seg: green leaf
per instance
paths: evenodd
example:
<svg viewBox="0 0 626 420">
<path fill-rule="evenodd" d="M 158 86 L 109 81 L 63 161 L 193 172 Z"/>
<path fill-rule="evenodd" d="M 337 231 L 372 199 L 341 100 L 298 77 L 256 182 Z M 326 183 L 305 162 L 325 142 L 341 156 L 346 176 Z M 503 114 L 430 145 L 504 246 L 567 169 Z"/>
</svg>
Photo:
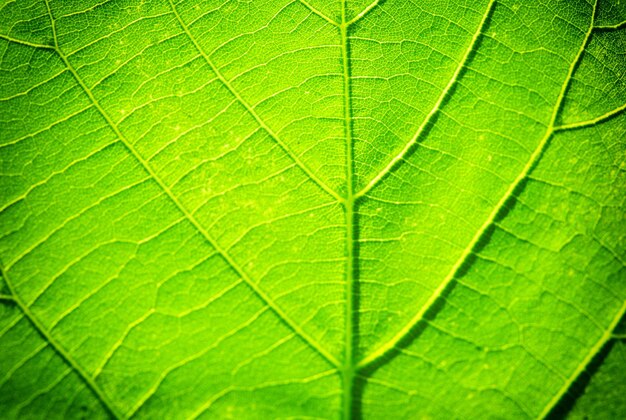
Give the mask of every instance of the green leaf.
<svg viewBox="0 0 626 420">
<path fill-rule="evenodd" d="M 3 418 L 454 418 L 624 417 L 622 320 L 626 308 L 626 6 L 621 0 L 478 0 L 340 0 L 161 0 L 21 0 L 0 2 L 0 412 Z"/>
<path fill-rule="evenodd" d="M 573 402 L 569 402 L 573 407 L 567 408 L 568 418 L 576 419 L 595 418 L 609 419 L 620 418 L 626 410 L 625 400 L 623 396 L 626 391 L 626 379 L 624 367 L 626 363 L 626 343 L 617 340 L 606 347 L 605 354 L 601 353 L 601 363 L 591 378 L 583 376 L 585 382 L 584 387 L 580 396 L 573 394 L 577 397 Z M 558 410 L 554 412 L 560 414 Z"/>
</svg>

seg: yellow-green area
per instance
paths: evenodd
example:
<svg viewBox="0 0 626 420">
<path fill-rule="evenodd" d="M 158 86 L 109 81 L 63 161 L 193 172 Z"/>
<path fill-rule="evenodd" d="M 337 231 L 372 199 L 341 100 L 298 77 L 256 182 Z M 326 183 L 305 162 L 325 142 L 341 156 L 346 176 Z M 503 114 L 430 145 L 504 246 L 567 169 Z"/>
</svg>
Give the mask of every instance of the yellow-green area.
<svg viewBox="0 0 626 420">
<path fill-rule="evenodd" d="M 427 419 L 626 418 L 624 319 L 626 293 L 626 1 L 617 0 L 0 0 L 0 419 L 140 418 L 159 419 Z"/>
</svg>

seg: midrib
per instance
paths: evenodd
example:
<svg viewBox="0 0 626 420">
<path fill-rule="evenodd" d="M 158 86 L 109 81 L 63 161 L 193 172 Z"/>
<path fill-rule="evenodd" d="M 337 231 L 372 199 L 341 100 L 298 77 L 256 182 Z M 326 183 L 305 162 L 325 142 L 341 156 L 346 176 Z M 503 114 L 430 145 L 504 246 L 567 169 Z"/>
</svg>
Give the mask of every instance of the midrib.
<svg viewBox="0 0 626 420">
<path fill-rule="evenodd" d="M 354 291 L 355 281 L 354 275 L 355 261 L 355 254 L 354 247 L 356 239 L 355 218 L 355 203 L 353 175 L 354 171 L 353 152 L 351 97 L 349 65 L 348 26 L 346 16 L 347 0 L 343 0 L 341 8 L 341 23 L 339 27 L 341 35 L 341 44 L 343 68 L 344 92 L 344 117 L 346 145 L 346 198 L 345 202 L 346 216 L 346 281 L 345 290 L 346 298 L 344 358 L 342 368 L 342 418 L 347 419 L 352 419 L 353 395 L 353 389 L 355 374 L 355 365 L 354 350 L 355 338 L 354 331 L 355 327 L 354 322 L 355 306 Z"/>
<path fill-rule="evenodd" d="M 342 367 L 343 389 L 342 418 L 352 419 L 353 398 L 353 388 L 356 371 L 365 369 L 384 357 L 422 319 L 424 315 L 441 296 L 444 290 L 452 281 L 462 265 L 473 251 L 475 246 L 500 213 L 505 204 L 515 193 L 523 181 L 538 162 L 556 129 L 555 123 L 576 66 L 581 58 L 593 30 L 597 4 L 597 0 L 593 4 L 591 22 L 583 41 L 569 69 L 555 104 L 547 130 L 524 167 L 494 209 L 436 292 L 410 322 L 388 343 L 366 357 L 357 364 L 354 357 L 355 333 L 354 317 L 355 313 L 355 255 L 354 248 L 356 240 L 355 217 L 354 210 L 357 202 L 369 192 L 407 153 L 420 136 L 427 122 L 440 110 L 442 102 L 458 79 L 461 71 L 467 63 L 495 5 L 496 0 L 490 0 L 482 19 L 459 65 L 432 110 L 414 136 L 398 156 L 397 156 L 361 190 L 355 192 L 353 183 L 354 165 L 353 159 L 352 116 L 350 96 L 349 51 L 347 30 L 351 23 L 346 20 L 346 0 L 342 0 L 342 5 L 340 26 L 344 84 L 344 110 L 346 145 L 347 149 L 346 180 L 347 189 L 345 202 L 346 212 L 347 260 L 346 265 L 346 315 L 345 353 Z M 560 401 L 563 395 L 580 372 L 576 372 L 545 409 L 539 418 L 544 418 L 551 410 L 556 402 Z M 610 337 L 614 327 L 610 327 L 585 360 L 580 364 L 584 368 Z M 614 322 L 617 323 L 623 315 L 625 305 Z M 611 113 L 622 111 L 621 107 Z M 597 119 L 602 120 L 605 116 Z"/>
</svg>

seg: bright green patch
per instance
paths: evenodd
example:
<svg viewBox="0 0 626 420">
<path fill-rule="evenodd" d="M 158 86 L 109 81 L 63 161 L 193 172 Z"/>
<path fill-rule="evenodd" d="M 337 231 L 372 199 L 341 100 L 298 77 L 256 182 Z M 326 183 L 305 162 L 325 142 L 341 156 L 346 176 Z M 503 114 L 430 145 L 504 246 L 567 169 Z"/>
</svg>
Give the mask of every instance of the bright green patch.
<svg viewBox="0 0 626 420">
<path fill-rule="evenodd" d="M 7 418 L 442 418 L 626 417 L 624 330 L 617 327 L 626 309 L 626 3 L 619 0 L 404 0 L 161 0 L 1 0 L 0 4 L 0 417 Z"/>
</svg>

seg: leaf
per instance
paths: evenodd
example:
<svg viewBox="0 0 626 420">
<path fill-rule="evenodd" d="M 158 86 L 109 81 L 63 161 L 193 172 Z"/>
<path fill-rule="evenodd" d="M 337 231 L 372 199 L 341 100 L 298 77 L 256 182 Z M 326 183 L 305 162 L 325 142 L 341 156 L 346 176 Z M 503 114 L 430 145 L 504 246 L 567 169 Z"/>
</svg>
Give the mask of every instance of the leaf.
<svg viewBox="0 0 626 420">
<path fill-rule="evenodd" d="M 600 354 L 605 358 L 591 377 L 583 378 L 587 380 L 581 394 L 577 399 L 570 403 L 573 407 L 567 408 L 568 417 L 573 419 L 590 418 L 603 418 L 607 419 L 620 417 L 625 411 L 623 395 L 624 391 L 624 368 L 625 347 L 623 341 L 616 340 L 606 347 L 606 354 Z"/>
<path fill-rule="evenodd" d="M 341 418 L 447 418 L 624 417 L 624 395 L 617 391 L 625 367 L 618 325 L 626 310 L 626 25 L 626 7 L 618 0 L 521 2 L 516 0 L 332 1 L 313 0 L 197 1 L 93 1 L 22 0 L 2 3 L 0 18 L 0 262 L 0 410 L 5 418 Z"/>
</svg>

